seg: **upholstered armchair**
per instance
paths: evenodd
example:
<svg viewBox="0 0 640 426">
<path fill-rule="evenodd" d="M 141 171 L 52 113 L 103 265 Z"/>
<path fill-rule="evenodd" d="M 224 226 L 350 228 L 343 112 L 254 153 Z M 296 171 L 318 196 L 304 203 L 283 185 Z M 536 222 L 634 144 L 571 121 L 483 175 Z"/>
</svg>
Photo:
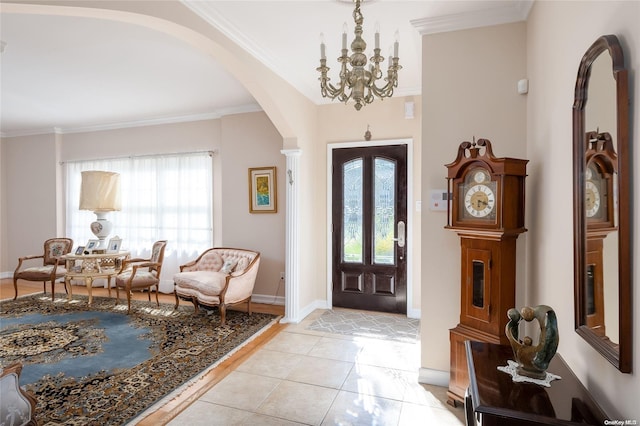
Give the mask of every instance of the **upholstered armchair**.
<svg viewBox="0 0 640 426">
<path fill-rule="evenodd" d="M 22 368 L 22 364 L 17 363 L 0 368 L 0 425 L 14 425 L 33 426 L 37 425 L 35 414 L 36 401 L 32 394 L 22 389 L 19 383 L 19 378 Z"/>
<path fill-rule="evenodd" d="M 130 313 L 131 303 L 131 291 L 136 290 L 149 289 L 148 298 L 150 302 L 151 291 L 151 287 L 156 287 L 155 292 L 156 302 L 159 307 L 158 292 L 158 288 L 167 240 L 161 240 L 155 242 L 153 246 L 150 258 L 135 258 L 125 260 L 122 270 L 116 277 L 116 304 L 119 304 L 119 288 L 124 289 L 126 293 L 128 306 L 128 313 Z"/>
<path fill-rule="evenodd" d="M 43 282 L 43 291 L 46 295 L 46 283 L 51 281 L 51 290 L 52 302 L 55 297 L 55 282 L 60 279 L 63 279 L 67 271 L 65 268 L 65 260 L 60 257 L 70 252 L 73 246 L 73 240 L 68 238 L 53 238 L 45 241 L 44 246 L 43 254 L 20 257 L 13 276 L 13 281 L 15 293 L 14 300 L 18 297 L 18 290 L 17 283 L 19 279 L 30 281 L 39 281 Z M 22 267 L 31 263 L 35 259 L 42 259 L 42 265 L 38 266 Z"/>
<path fill-rule="evenodd" d="M 181 272 L 174 275 L 174 290 L 176 301 L 175 309 L 178 309 L 180 298 L 193 302 L 195 312 L 198 312 L 198 306 L 219 307 L 221 322 L 224 326 L 226 319 L 226 308 L 230 305 L 246 302 L 248 313 L 251 314 L 251 298 L 260 262 L 260 253 L 255 251 L 233 248 L 210 248 L 203 253 L 195 260 L 179 267 Z"/>
</svg>

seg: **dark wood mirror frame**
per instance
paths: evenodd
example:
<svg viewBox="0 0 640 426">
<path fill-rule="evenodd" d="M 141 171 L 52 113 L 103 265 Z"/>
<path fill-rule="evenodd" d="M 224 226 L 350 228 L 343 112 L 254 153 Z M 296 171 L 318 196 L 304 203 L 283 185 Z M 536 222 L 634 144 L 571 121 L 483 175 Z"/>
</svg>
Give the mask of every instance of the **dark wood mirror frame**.
<svg viewBox="0 0 640 426">
<path fill-rule="evenodd" d="M 574 239 L 574 289 L 575 329 L 585 340 L 623 373 L 630 373 L 632 369 L 632 301 L 631 226 L 631 175 L 628 73 L 624 65 L 624 57 L 621 45 L 615 35 L 605 35 L 596 40 L 587 51 L 581 61 L 577 76 L 573 109 L 573 145 Z M 586 143 L 585 138 L 585 109 L 592 63 L 603 52 L 608 52 L 611 57 L 616 89 L 617 139 L 614 143 L 618 157 L 618 237 L 619 335 L 618 344 L 598 335 L 586 325 L 585 291 L 587 270 L 586 259 L 585 174 L 586 165 L 585 160 Z"/>
</svg>

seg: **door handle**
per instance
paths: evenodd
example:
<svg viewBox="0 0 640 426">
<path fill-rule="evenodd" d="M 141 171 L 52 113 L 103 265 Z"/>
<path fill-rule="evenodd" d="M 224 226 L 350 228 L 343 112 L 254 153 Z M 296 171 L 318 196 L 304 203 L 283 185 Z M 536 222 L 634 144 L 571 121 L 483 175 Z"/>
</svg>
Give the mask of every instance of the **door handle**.
<svg viewBox="0 0 640 426">
<path fill-rule="evenodd" d="M 397 225 L 397 232 L 398 238 L 394 240 L 396 240 L 398 244 L 398 247 L 402 247 L 401 248 L 405 246 L 405 242 L 406 226 L 404 221 L 399 221 Z"/>
</svg>

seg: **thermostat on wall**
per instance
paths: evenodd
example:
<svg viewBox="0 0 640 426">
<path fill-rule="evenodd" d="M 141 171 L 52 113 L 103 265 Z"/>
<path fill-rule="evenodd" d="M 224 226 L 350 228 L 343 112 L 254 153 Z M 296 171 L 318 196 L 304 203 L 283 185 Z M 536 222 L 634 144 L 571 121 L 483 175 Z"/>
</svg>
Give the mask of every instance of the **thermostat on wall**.
<svg viewBox="0 0 640 426">
<path fill-rule="evenodd" d="M 451 194 L 447 195 L 447 189 L 435 189 L 430 191 L 429 207 L 431 211 L 447 211 L 447 200 L 451 200 Z"/>
</svg>

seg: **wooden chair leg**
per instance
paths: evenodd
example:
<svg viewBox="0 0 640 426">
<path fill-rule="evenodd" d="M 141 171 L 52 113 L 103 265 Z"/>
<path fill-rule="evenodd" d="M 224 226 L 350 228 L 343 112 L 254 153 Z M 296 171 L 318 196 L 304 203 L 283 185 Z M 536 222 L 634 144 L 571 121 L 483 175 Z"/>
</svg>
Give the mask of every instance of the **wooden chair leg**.
<svg viewBox="0 0 640 426">
<path fill-rule="evenodd" d="M 18 295 L 17 278 L 14 277 L 13 282 L 15 294 L 13 300 L 16 300 Z"/>
<path fill-rule="evenodd" d="M 248 314 L 251 315 L 252 313 L 251 297 L 250 296 L 248 300 L 247 303 L 248 301 L 248 306 L 247 311 L 248 309 Z"/>
<path fill-rule="evenodd" d="M 176 304 L 175 305 L 174 310 L 177 310 L 179 306 L 179 298 L 176 291 L 175 290 L 174 288 L 174 295 L 176 300 Z"/>
<path fill-rule="evenodd" d="M 159 300 L 158 298 L 159 288 L 160 287 L 156 286 L 155 291 L 155 296 L 157 305 L 159 308 Z"/>
<path fill-rule="evenodd" d="M 131 306 L 131 290 L 127 289 L 127 297 L 128 309 L 127 313 L 130 314 Z"/>
<path fill-rule="evenodd" d="M 71 284 L 71 278 L 67 277 L 65 277 L 64 280 L 65 290 L 67 294 L 67 299 L 68 301 L 72 300 L 73 294 L 73 290 Z"/>
<path fill-rule="evenodd" d="M 221 325 L 225 325 L 226 321 L 226 307 L 224 304 L 220 304 L 219 306 L 221 318 Z"/>
<path fill-rule="evenodd" d="M 55 299 L 55 279 L 52 279 L 51 282 L 52 286 L 51 291 L 51 295 L 52 303 Z"/>
</svg>

